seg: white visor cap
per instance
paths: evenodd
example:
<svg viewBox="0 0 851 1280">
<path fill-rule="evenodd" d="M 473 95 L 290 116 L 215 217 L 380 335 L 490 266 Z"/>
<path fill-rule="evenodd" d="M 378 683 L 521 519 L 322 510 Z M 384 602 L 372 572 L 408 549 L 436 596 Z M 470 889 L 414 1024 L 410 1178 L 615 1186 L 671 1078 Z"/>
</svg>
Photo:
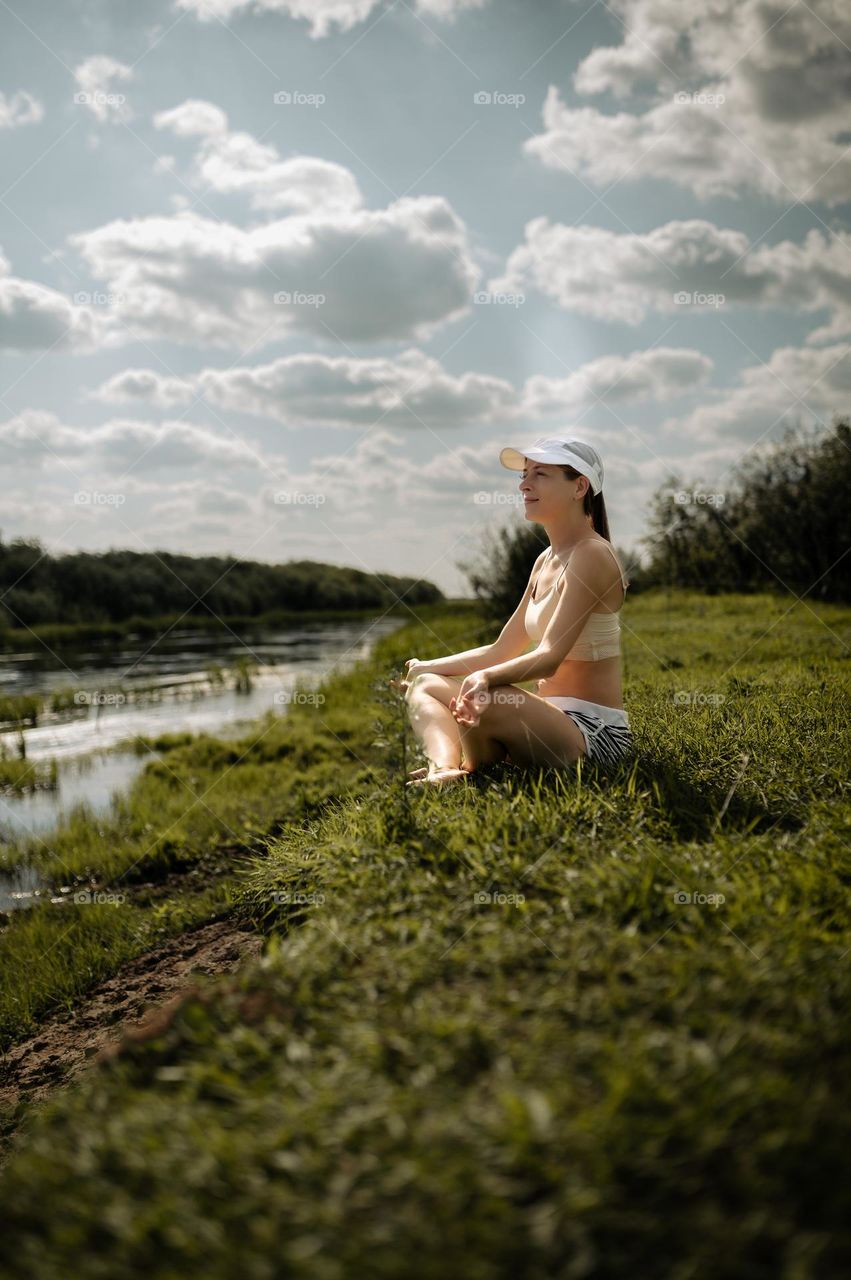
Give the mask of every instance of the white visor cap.
<svg viewBox="0 0 851 1280">
<path fill-rule="evenodd" d="M 574 439 L 544 437 L 523 448 L 506 447 L 501 450 L 499 457 L 501 464 L 508 469 L 522 471 L 525 467 L 526 459 L 547 464 L 569 465 L 589 479 L 592 491 L 595 496 L 601 492 L 603 486 L 604 470 L 602 461 L 597 451 L 588 443 Z"/>
</svg>

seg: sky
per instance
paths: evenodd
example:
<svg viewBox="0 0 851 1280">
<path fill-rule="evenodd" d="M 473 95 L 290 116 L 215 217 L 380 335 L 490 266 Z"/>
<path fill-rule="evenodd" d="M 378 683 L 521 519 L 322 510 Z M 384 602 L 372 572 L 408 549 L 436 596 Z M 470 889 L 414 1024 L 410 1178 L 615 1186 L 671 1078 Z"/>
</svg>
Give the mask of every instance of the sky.
<svg viewBox="0 0 851 1280">
<path fill-rule="evenodd" d="M 564 432 L 595 445 L 604 460 L 604 492 L 614 545 L 643 558 L 651 498 L 662 485 L 679 490 L 681 501 L 723 501 L 741 462 L 792 424 L 817 433 L 848 409 L 851 384 L 851 8 L 842 0 L 609 0 L 26 0 L 0 0 L 0 537 L 38 537 L 51 553 L 119 547 L 279 562 L 302 558 L 428 579 L 453 596 L 470 594 L 463 570 L 501 526 L 524 522 L 516 474 L 499 465 L 499 449 Z"/>
</svg>

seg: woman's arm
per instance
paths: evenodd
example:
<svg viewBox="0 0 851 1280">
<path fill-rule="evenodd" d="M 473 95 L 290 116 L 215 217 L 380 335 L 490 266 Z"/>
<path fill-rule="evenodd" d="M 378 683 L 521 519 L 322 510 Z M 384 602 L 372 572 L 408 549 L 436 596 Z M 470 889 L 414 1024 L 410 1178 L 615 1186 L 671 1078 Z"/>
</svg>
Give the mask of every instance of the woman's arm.
<svg viewBox="0 0 851 1280">
<path fill-rule="evenodd" d="M 504 662 L 482 668 L 487 681 L 487 687 L 491 689 L 499 685 L 520 684 L 539 679 L 548 678 L 555 674 L 559 664 L 555 662 L 550 652 L 541 648 L 537 648 L 531 652 Z"/>
<path fill-rule="evenodd" d="M 484 668 L 493 660 L 495 645 L 489 644 L 438 659 L 418 661 L 411 675 L 429 673 L 465 676 Z"/>
<path fill-rule="evenodd" d="M 431 672 L 439 674 L 465 676 L 494 665 L 506 662 L 517 657 L 530 647 L 530 639 L 525 628 L 525 617 L 527 606 L 536 577 L 546 555 L 546 549 L 536 558 L 523 594 L 515 610 L 493 643 L 446 657 L 417 664 L 415 672 Z"/>
</svg>

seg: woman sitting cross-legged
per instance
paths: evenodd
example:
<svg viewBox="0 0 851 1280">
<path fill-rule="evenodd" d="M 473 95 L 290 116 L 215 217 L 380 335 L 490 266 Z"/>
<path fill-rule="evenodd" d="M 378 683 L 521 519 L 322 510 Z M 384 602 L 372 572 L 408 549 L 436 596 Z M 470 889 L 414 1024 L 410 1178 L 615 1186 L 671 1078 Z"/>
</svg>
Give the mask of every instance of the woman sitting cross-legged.
<svg viewBox="0 0 851 1280">
<path fill-rule="evenodd" d="M 602 490 L 603 466 L 598 452 L 587 443 L 575 439 L 546 437 L 521 450 L 507 447 L 499 455 L 504 467 L 522 472 L 520 484 L 526 519 L 542 524 L 551 544 L 536 560 L 521 601 L 493 644 L 434 660 L 409 659 L 402 680 L 390 683 L 404 692 L 412 728 L 431 763 L 428 769 L 414 770 L 408 786 L 462 780 L 480 765 L 504 761 L 527 766 L 568 766 L 582 756 L 610 764 L 634 753 L 634 741 L 622 700 L 619 615 L 628 584 L 612 547 Z M 517 682 L 537 680 L 538 694 L 522 690 Z"/>
</svg>

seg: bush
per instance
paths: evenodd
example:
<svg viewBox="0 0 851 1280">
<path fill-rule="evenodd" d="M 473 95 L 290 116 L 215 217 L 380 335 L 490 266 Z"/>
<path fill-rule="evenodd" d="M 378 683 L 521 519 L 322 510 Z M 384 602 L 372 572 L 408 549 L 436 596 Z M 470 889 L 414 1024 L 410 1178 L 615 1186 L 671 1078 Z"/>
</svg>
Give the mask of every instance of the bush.
<svg viewBox="0 0 851 1280">
<path fill-rule="evenodd" d="M 838 602 L 851 600 L 851 517 L 847 496 L 851 483 L 851 423 L 843 418 L 825 433 L 808 434 L 801 428 L 787 428 L 783 438 L 753 452 L 740 466 L 731 486 L 719 492 L 696 484 L 680 483 L 676 477 L 654 494 L 649 536 L 641 541 L 652 549 L 652 558 L 645 575 L 648 584 L 690 587 L 709 592 L 781 590 Z"/>
</svg>

